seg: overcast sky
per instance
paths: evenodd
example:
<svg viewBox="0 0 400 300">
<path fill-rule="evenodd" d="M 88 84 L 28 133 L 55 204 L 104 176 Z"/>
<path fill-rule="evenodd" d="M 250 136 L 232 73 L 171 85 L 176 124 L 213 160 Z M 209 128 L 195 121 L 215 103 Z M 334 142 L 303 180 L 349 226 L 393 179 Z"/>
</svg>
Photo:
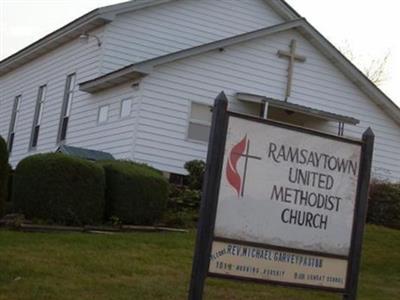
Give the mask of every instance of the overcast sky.
<svg viewBox="0 0 400 300">
<path fill-rule="evenodd" d="M 390 51 L 389 63 L 387 73 L 388 80 L 381 86 L 382 90 L 400 106 L 400 40 L 398 32 L 400 25 L 400 19 L 398 13 L 400 5 L 400 1 L 387 0 L 288 0 L 287 2 L 312 24 L 334 44 L 339 47 L 348 44 L 354 53 L 359 59 L 358 63 L 360 67 L 367 66 L 372 59 L 381 59 Z M 0 59 L 5 58 L 47 34 L 95 8 L 120 2 L 122 2 L 118 0 L 0 0 Z"/>
</svg>

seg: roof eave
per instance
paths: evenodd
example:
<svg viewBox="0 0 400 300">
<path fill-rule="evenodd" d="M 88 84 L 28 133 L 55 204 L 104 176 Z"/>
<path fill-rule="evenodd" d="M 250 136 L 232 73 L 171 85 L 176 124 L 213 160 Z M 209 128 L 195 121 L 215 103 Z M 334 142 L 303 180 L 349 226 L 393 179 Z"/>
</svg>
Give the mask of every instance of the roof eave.
<svg viewBox="0 0 400 300">
<path fill-rule="evenodd" d="M 93 94 L 117 86 L 130 82 L 134 82 L 139 80 L 148 75 L 148 72 L 145 71 L 138 68 L 132 67 L 127 67 L 129 68 L 124 68 L 117 71 L 85 82 L 79 83 L 79 90 Z"/>
<path fill-rule="evenodd" d="M 32 44 L 24 48 L 18 52 L 8 57 L 0 62 L 0 76 L 5 74 L 36 58 L 45 53 L 50 51 L 71 40 L 77 37 L 84 32 L 89 31 L 104 25 L 112 21 L 107 15 L 99 15 L 98 10 L 95 10 L 79 18 Z"/>
<path fill-rule="evenodd" d="M 124 13 L 170 2 L 176 0 L 141 0 L 141 2 L 131 1 L 108 6 L 96 9 L 76 19 L 55 31 L 47 35 L 30 45 L 22 49 L 16 53 L 0 61 L 0 76 L 1 76 L 50 51 L 55 49 L 61 45 L 66 43 L 79 36 L 84 32 L 87 32 L 113 21 L 117 14 Z"/>
</svg>

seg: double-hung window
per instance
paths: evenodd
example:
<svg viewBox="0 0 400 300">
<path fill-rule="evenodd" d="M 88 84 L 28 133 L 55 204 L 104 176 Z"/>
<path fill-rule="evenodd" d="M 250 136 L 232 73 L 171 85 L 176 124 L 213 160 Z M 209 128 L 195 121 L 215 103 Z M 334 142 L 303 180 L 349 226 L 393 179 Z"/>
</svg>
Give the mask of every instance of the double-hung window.
<svg viewBox="0 0 400 300">
<path fill-rule="evenodd" d="M 98 115 L 98 122 L 99 124 L 107 122 L 108 118 L 109 109 L 109 105 L 104 105 L 99 108 Z"/>
<path fill-rule="evenodd" d="M 64 95 L 62 108 L 60 121 L 58 134 L 57 143 L 59 143 L 65 141 L 67 132 L 68 124 L 70 116 L 72 102 L 76 76 L 75 74 L 71 74 L 67 76 Z"/>
<path fill-rule="evenodd" d="M 208 142 L 211 126 L 211 120 L 212 116 L 211 107 L 208 105 L 201 104 L 192 102 L 191 106 L 191 110 L 188 128 L 188 132 L 187 136 L 189 140 L 205 142 Z"/>
<path fill-rule="evenodd" d="M 15 135 L 16 125 L 18 118 L 19 111 L 20 109 L 21 95 L 19 95 L 15 97 L 13 107 L 10 124 L 9 128 L 8 141 L 8 150 L 11 154 L 13 147 Z"/>
<path fill-rule="evenodd" d="M 132 103 L 132 99 L 123 99 L 121 102 L 120 117 L 123 118 L 130 116 L 131 112 Z"/>
<path fill-rule="evenodd" d="M 44 85 L 39 87 L 37 98 L 36 105 L 33 122 L 31 136 L 30 145 L 30 149 L 35 149 L 37 145 L 38 141 L 41 122 L 43 112 L 43 108 L 46 94 L 46 85 Z"/>
</svg>

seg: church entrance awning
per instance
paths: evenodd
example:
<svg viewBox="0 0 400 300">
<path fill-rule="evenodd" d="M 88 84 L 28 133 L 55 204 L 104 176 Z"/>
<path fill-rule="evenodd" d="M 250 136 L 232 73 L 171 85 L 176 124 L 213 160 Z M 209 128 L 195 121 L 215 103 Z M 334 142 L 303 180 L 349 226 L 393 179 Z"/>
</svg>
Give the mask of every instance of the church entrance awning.
<svg viewBox="0 0 400 300">
<path fill-rule="evenodd" d="M 248 102 L 263 104 L 267 104 L 271 107 L 275 107 L 290 112 L 296 112 L 326 120 L 331 121 L 335 121 L 344 124 L 348 124 L 355 125 L 359 124 L 359 120 L 354 118 L 333 113 L 301 105 L 275 99 L 264 96 L 245 93 L 237 93 L 236 95 L 238 100 Z"/>
</svg>

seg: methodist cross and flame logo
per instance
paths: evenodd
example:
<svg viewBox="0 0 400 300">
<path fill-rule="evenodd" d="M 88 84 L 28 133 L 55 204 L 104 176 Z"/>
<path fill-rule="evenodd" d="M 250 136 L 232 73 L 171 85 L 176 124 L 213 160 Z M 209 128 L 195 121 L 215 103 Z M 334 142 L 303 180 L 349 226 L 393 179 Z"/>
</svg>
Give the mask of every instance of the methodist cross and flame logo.
<svg viewBox="0 0 400 300">
<path fill-rule="evenodd" d="M 244 190 L 245 186 L 248 167 L 248 163 L 249 159 L 261 160 L 261 157 L 254 156 L 249 154 L 250 150 L 250 141 L 246 136 L 242 140 L 231 148 L 227 162 L 226 167 L 226 176 L 229 183 L 235 190 L 240 198 L 244 196 Z M 239 161 L 244 157 L 244 167 L 242 173 L 238 172 L 238 167 Z"/>
</svg>

